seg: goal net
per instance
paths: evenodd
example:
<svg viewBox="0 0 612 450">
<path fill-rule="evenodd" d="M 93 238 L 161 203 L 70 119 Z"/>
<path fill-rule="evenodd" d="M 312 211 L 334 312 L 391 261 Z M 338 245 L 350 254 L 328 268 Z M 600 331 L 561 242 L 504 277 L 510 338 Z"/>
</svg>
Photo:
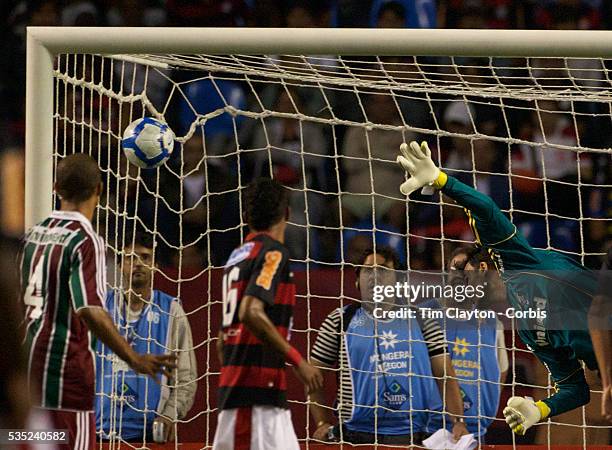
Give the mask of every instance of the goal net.
<svg viewBox="0 0 612 450">
<path fill-rule="evenodd" d="M 447 172 L 493 198 L 534 247 L 561 251 L 589 267 L 598 268 L 609 235 L 610 165 L 612 130 L 610 60 L 599 58 L 537 57 L 384 56 L 200 54 L 112 54 L 102 49 L 94 54 L 58 54 L 53 63 L 53 162 L 76 151 L 91 154 L 101 163 L 105 189 L 93 224 L 107 243 L 109 291 L 129 290 L 130 280 L 124 274 L 124 246 L 138 230 L 150 235 L 154 242 L 154 287 L 180 299 L 194 339 L 187 349 L 177 339 L 164 345 L 169 352 L 196 353 L 196 378 L 165 380 L 161 390 L 175 406 L 164 411 L 175 432 L 173 442 L 212 445 L 216 421 L 216 393 L 219 372 L 216 345 L 221 316 L 221 272 L 229 253 L 246 237 L 242 199 L 245 186 L 257 176 L 274 177 L 290 190 L 291 215 L 286 238 L 299 291 L 291 341 L 305 355 L 309 355 L 322 322 L 330 312 L 359 298 L 353 271 L 364 249 L 372 245 L 392 247 L 409 273 L 448 272 L 448 260 L 455 247 L 475 242 L 462 209 L 441 194 L 414 194 L 407 202 L 397 189 L 406 177 L 395 161 L 400 143 L 427 140 L 434 159 Z M 594 445 L 609 444 L 609 428 L 600 420 L 597 377 L 593 376 L 591 404 L 570 414 L 556 417 L 532 428 L 524 438 L 512 437 L 499 411 L 487 417 L 485 401 L 504 403 L 510 395 L 529 395 L 539 399 L 553 392 L 553 384 L 544 368 L 521 343 L 513 323 L 507 323 L 505 337 L 509 363 L 506 380 L 482 380 L 480 364 L 455 367 L 460 383 L 462 370 L 476 371 L 477 396 L 463 400 L 480 404 L 480 419 L 489 419 L 486 443 L 517 445 L 524 443 Z M 98 436 L 115 446 L 136 411 L 142 414 L 142 439 L 149 446 L 153 420 L 159 413 L 160 403 L 137 406 L 125 372 L 111 356 L 101 360 L 114 368 L 97 388 L 99 397 L 108 399 L 97 417 L 109 426 Z M 168 164 L 148 172 L 129 165 L 121 150 L 121 136 L 127 124 L 145 115 L 161 119 L 176 132 L 176 145 Z M 317 444 L 312 435 L 317 427 L 299 382 L 290 374 L 288 396 L 297 435 L 305 447 Z M 451 357 L 497 345 L 478 341 L 450 342 Z M 360 405 L 335 403 L 334 375 L 328 378 L 326 407 L 339 414 Z M 480 392 L 480 382 L 497 384 L 500 399 L 488 400 Z M 376 403 L 372 414 L 379 422 L 389 406 Z M 150 319 L 149 334 L 140 337 L 158 346 Z M 145 393 L 155 385 L 143 380 Z M 485 433 L 475 439 L 483 444 Z M 343 376 L 334 368 L 339 383 Z"/>
</svg>

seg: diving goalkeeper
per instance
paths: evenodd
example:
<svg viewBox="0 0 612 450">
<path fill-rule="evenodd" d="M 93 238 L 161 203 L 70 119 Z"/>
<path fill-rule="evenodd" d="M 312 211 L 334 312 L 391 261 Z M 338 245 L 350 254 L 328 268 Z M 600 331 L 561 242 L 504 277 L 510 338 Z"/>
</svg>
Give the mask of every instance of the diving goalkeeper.
<svg viewBox="0 0 612 450">
<path fill-rule="evenodd" d="M 588 329 L 588 310 L 597 286 L 596 278 L 585 268 L 567 256 L 556 251 L 533 249 L 517 229 L 490 198 L 441 171 L 433 162 L 427 143 L 410 142 L 410 146 L 402 143 L 397 161 L 411 177 L 400 186 L 400 192 L 407 195 L 423 187 L 431 191 L 438 189 L 464 207 L 478 244 L 490 250 L 507 290 L 508 302 L 517 310 L 542 309 L 548 311 L 548 319 L 523 322 L 518 332 L 523 341 L 548 369 L 555 383 L 556 393 L 548 398 L 536 402 L 528 398 L 511 397 L 503 411 L 506 421 L 515 433 L 523 435 L 535 423 L 589 403 L 590 395 L 581 360 L 592 370 L 598 369 L 596 357 Z"/>
</svg>

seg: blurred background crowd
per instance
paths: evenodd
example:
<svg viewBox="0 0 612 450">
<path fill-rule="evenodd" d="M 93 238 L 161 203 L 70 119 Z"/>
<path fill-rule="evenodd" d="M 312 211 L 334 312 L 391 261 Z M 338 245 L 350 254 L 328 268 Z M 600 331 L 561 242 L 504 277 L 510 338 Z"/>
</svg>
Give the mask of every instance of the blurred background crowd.
<svg viewBox="0 0 612 450">
<path fill-rule="evenodd" d="M 119 167 L 110 173 L 100 230 L 117 249 L 122 230 L 119 217 L 139 216 L 145 228 L 158 230 L 161 260 L 168 266 L 202 268 L 222 265 L 241 237 L 238 189 L 254 177 L 273 175 L 293 190 L 291 227 L 287 239 L 294 258 L 322 263 L 352 262 L 375 237 L 377 244 L 391 246 L 401 254 L 402 262 L 412 269 L 440 269 L 451 246 L 462 240 L 473 240 L 462 210 L 440 203 L 438 197 L 414 196 L 408 207 L 397 191 L 404 175 L 394 162 L 400 142 L 426 138 L 445 169 L 493 197 L 502 209 L 513 211 L 513 220 L 534 246 L 555 248 L 584 258 L 589 267 L 600 267 L 600 256 L 610 243 L 610 204 L 610 162 L 610 153 L 562 151 L 555 145 L 608 150 L 612 145 L 612 122 L 607 102 L 499 99 L 412 92 L 365 92 L 284 85 L 229 76 L 216 78 L 205 72 L 181 71 L 166 75 L 150 71 L 145 92 L 180 137 L 186 135 L 197 114 L 207 114 L 229 104 L 239 110 L 279 112 L 264 120 L 222 114 L 200 127 L 177 151 L 183 158 L 175 157 L 157 173 L 142 173 L 140 181 L 119 182 L 135 172 L 118 156 L 99 155 L 103 167 Z M 612 2 L 597 0 L 322 0 L 300 1 L 260 0 L 67 0 L 5 1 L 0 38 L 4 64 L 0 76 L 0 234 L 19 238 L 24 228 L 25 26 L 166 26 L 451 28 L 612 29 Z M 57 146 L 67 152 L 84 150 L 87 143 L 74 121 L 114 130 L 115 135 L 98 133 L 98 139 L 116 139 L 127 123 L 110 101 L 94 98 L 86 90 L 68 88 L 61 92 L 66 104 L 57 106 Z M 512 74 L 507 83 L 545 78 L 556 87 L 606 87 L 609 61 L 533 61 L 528 69 L 525 59 L 501 61 Z M 399 74 L 426 67 L 429 76 L 454 70 L 465 80 L 487 82 L 502 75 L 483 59 L 459 58 L 352 58 L 353 64 Z M 114 91 L 135 89 L 133 79 L 124 74 L 128 67 L 100 68 L 98 77 L 115 70 Z M 403 132 L 345 124 L 366 122 L 407 127 Z M 333 57 L 322 58 L 337 74 L 349 69 Z M 336 120 L 335 124 L 299 120 L 297 114 Z M 71 59 L 58 60 L 70 72 Z M 154 195 L 157 185 L 164 200 Z M 184 82 L 179 96 L 176 85 Z M 108 147 L 117 150 L 117 141 Z"/>
</svg>

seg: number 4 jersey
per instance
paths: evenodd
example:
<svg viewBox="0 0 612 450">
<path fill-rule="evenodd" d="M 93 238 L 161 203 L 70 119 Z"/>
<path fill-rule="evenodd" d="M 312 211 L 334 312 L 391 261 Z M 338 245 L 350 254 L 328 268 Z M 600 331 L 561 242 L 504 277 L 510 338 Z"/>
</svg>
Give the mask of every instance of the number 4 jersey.
<svg viewBox="0 0 612 450">
<path fill-rule="evenodd" d="M 256 405 L 270 405 L 286 408 L 286 387 L 285 360 L 284 356 L 265 346 L 239 320 L 238 313 L 242 298 L 247 295 L 255 297 L 265 303 L 265 311 L 269 318 L 283 337 L 288 340 L 295 301 L 295 288 L 289 268 L 289 254 L 287 249 L 279 242 L 264 233 L 251 233 L 242 245 L 233 251 L 225 266 L 223 281 L 223 360 L 219 385 L 219 405 L 221 409 L 228 409 Z"/>
<path fill-rule="evenodd" d="M 34 393 L 43 408 L 85 411 L 93 410 L 95 390 L 94 358 L 92 338 L 84 322 L 75 313 L 85 307 L 102 307 L 105 294 L 105 266 L 104 243 L 94 231 L 89 221 L 78 212 L 55 211 L 51 216 L 29 230 L 26 234 L 23 246 L 21 262 L 21 279 L 22 295 L 25 306 L 26 343 L 28 348 L 29 375 Z"/>
</svg>

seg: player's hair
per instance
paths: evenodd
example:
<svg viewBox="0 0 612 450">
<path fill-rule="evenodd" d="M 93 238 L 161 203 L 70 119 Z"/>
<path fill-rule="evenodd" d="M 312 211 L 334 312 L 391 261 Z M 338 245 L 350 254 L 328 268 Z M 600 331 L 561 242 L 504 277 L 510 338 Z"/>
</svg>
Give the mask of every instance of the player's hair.
<svg viewBox="0 0 612 450">
<path fill-rule="evenodd" d="M 265 231 L 281 221 L 286 215 L 289 202 L 289 197 L 288 192 L 284 186 L 275 180 L 264 178 L 257 178 L 249 184 L 244 195 L 245 213 L 245 220 L 250 228 L 255 231 Z"/>
<path fill-rule="evenodd" d="M 358 263 L 355 268 L 355 272 L 358 279 L 361 270 L 367 258 L 371 255 L 375 254 L 383 257 L 385 263 L 389 262 L 393 262 L 393 269 L 397 270 L 401 269 L 400 264 L 400 260 L 398 255 L 396 251 L 389 247 L 385 246 L 380 246 L 375 249 L 370 247 L 364 250 Z"/>
<path fill-rule="evenodd" d="M 134 246 L 132 245 L 137 245 L 149 249 L 153 249 L 154 247 L 153 235 L 138 231 L 134 233 L 128 233 L 125 241 L 124 248 L 128 248 Z"/>
<path fill-rule="evenodd" d="M 465 265 L 473 254 L 473 253 L 479 251 L 478 247 L 465 245 L 460 245 L 453 250 L 450 255 L 448 261 L 449 267 L 451 261 L 456 257 L 463 254 L 467 256 L 466 257 L 465 264 L 461 267 L 455 267 L 460 270 L 463 270 Z"/>
<path fill-rule="evenodd" d="M 468 252 L 468 257 L 467 262 L 469 262 L 472 266 L 477 267 L 479 266 L 481 262 L 485 262 L 489 268 L 495 268 L 495 265 L 490 253 L 489 250 L 483 247 L 475 247 L 469 254 Z"/>
<path fill-rule="evenodd" d="M 81 153 L 77 153 L 66 157 L 57 164 L 55 190 L 62 200 L 77 203 L 81 203 L 91 198 L 101 182 L 101 177 L 100 170 L 97 163 L 91 156 Z"/>
</svg>

